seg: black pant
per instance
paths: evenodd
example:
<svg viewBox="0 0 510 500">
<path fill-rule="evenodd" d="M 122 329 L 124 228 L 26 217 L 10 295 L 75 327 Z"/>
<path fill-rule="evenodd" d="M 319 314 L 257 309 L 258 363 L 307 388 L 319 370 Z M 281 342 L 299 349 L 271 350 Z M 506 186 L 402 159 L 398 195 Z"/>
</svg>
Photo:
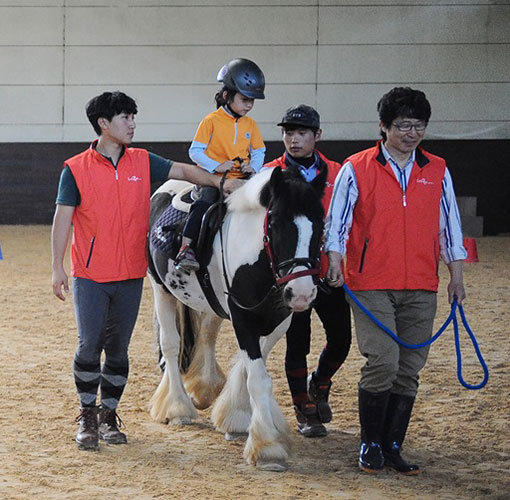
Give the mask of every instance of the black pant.
<svg viewBox="0 0 510 500">
<path fill-rule="evenodd" d="M 190 238 L 195 243 L 199 235 L 202 219 L 208 208 L 214 204 L 219 199 L 219 191 L 216 187 L 204 186 L 198 189 L 198 198 L 192 204 L 187 220 L 183 229 L 183 236 Z"/>
<path fill-rule="evenodd" d="M 319 288 L 313 308 L 319 316 L 324 328 L 327 342 L 320 356 L 316 373 L 318 377 L 325 380 L 331 378 L 345 360 L 349 352 L 351 343 L 351 326 L 349 306 L 345 299 L 345 294 L 343 288 L 330 288 L 331 293 L 327 294 Z M 294 313 L 291 324 L 286 334 L 287 344 L 285 362 L 285 367 L 291 393 L 295 402 L 300 402 L 306 397 L 307 389 L 306 383 L 307 371 L 307 363 L 306 358 L 310 351 L 311 333 L 311 309 L 300 313 Z"/>
</svg>

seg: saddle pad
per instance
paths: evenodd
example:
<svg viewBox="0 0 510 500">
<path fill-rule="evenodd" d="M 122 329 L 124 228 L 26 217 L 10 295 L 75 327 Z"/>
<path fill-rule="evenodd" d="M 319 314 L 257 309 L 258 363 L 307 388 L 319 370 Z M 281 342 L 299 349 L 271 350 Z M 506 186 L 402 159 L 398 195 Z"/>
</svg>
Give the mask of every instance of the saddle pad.
<svg viewBox="0 0 510 500">
<path fill-rule="evenodd" d="M 180 224 L 186 216 L 186 213 L 176 209 L 171 203 L 159 217 L 151 230 L 150 237 L 150 241 L 151 245 L 168 257 L 172 258 L 176 255 L 178 242 L 177 239 L 180 239 L 179 228 Z"/>
</svg>

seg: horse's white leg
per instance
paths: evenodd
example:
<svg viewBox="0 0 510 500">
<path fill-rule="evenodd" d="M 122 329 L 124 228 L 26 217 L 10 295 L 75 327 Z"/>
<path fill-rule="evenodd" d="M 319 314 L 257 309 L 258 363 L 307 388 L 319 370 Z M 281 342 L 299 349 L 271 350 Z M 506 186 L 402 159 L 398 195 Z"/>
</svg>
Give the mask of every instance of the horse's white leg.
<svg viewBox="0 0 510 500">
<path fill-rule="evenodd" d="M 244 356 L 239 352 L 236 357 L 235 363 L 229 371 L 226 383 L 221 393 L 215 403 L 212 411 L 211 418 L 217 430 L 224 433 L 227 439 L 232 439 L 239 434 L 247 434 L 251 419 L 251 412 L 250 399 L 246 385 L 247 377 Z"/>
<path fill-rule="evenodd" d="M 249 431 L 249 435 L 244 452 L 244 456 L 248 463 L 256 464 L 260 469 L 278 471 L 286 470 L 291 443 L 290 430 L 287 422 L 273 395 L 272 382 L 262 358 L 251 360 L 244 353 L 248 373 L 247 384 L 253 413 Z"/>
<path fill-rule="evenodd" d="M 160 346 L 165 362 L 165 369 L 160 383 L 150 402 L 150 415 L 156 421 L 175 424 L 185 424 L 190 423 L 192 419 L 197 417 L 197 413 L 189 397 L 186 392 L 180 375 L 178 362 L 180 347 L 180 337 L 176 327 L 175 316 L 175 309 L 176 299 L 151 278 L 151 283 L 153 288 L 154 302 L 157 319 L 160 325 Z"/>
<path fill-rule="evenodd" d="M 260 338 L 260 344 L 262 356 L 265 362 L 269 354 L 278 341 L 284 336 L 290 325 L 292 317 L 290 314 L 271 334 Z"/>
<path fill-rule="evenodd" d="M 225 375 L 216 361 L 215 348 L 218 333 L 221 325 L 222 319 L 214 315 L 204 313 L 200 314 L 192 311 L 192 321 L 199 332 L 195 339 L 194 353 L 191 364 L 183 377 L 184 382 L 187 392 L 192 397 L 195 407 L 202 409 L 209 407 L 216 398 L 222 389 L 225 383 Z"/>
</svg>

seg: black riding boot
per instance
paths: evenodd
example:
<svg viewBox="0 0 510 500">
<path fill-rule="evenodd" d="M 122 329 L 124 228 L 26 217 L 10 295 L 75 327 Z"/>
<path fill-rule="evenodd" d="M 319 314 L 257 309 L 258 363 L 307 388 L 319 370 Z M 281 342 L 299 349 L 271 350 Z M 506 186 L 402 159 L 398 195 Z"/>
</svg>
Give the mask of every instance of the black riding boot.
<svg viewBox="0 0 510 500">
<path fill-rule="evenodd" d="M 329 394 L 332 383 L 331 381 L 324 384 L 320 384 L 314 372 L 312 372 L 308 378 L 308 392 L 310 400 L 316 404 L 321 423 L 329 423 L 332 419 L 332 412 L 329 403 Z"/>
<path fill-rule="evenodd" d="M 359 414 L 361 429 L 361 445 L 359 459 L 359 468 L 363 471 L 370 473 L 375 473 L 382 469 L 384 465 L 384 459 L 382 451 L 381 443 L 383 431 L 390 391 L 386 391 L 381 393 L 371 393 L 359 387 Z"/>
<path fill-rule="evenodd" d="M 385 464 L 403 474 L 408 475 L 415 475 L 419 474 L 419 467 L 414 464 L 410 464 L 401 457 L 401 447 L 405 437 L 413 406 L 416 397 L 400 395 L 392 393 L 390 396 L 386 416 L 382 445 Z"/>
</svg>

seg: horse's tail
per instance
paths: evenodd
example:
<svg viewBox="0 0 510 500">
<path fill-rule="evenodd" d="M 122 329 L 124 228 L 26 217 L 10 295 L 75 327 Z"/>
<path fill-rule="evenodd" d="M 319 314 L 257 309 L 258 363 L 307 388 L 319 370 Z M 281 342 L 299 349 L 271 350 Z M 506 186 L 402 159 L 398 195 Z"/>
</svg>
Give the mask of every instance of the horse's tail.
<svg viewBox="0 0 510 500">
<path fill-rule="evenodd" d="M 196 336 L 198 333 L 197 326 L 193 321 L 191 315 L 191 309 L 183 303 L 177 300 L 176 309 L 176 324 L 181 340 L 179 358 L 179 368 L 181 373 L 184 374 L 187 372 L 193 358 Z"/>
</svg>

